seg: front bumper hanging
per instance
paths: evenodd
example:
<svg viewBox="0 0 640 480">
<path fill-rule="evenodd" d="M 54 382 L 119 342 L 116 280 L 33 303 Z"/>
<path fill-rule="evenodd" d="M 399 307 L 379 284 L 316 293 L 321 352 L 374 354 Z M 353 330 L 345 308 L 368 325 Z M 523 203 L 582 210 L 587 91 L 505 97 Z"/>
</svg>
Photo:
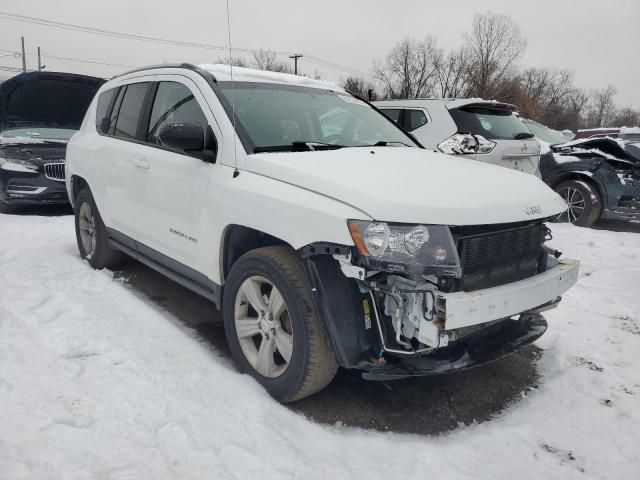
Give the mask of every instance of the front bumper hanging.
<svg viewBox="0 0 640 480">
<path fill-rule="evenodd" d="M 517 351 L 531 344 L 543 335 L 547 328 L 547 323 L 542 315 L 523 313 L 518 320 L 508 319 L 481 330 L 443 348 L 435 350 L 428 355 L 415 357 L 387 357 L 384 364 L 368 368 L 362 373 L 362 377 L 367 380 L 387 381 L 417 376 L 427 376 L 438 375 L 462 371 L 497 360 Z"/>
</svg>

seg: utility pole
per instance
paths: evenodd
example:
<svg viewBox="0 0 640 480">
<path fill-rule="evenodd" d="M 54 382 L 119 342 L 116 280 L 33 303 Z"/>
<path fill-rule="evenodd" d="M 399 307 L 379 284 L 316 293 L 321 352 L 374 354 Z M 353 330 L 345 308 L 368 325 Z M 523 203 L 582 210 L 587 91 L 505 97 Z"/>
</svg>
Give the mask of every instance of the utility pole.
<svg viewBox="0 0 640 480">
<path fill-rule="evenodd" d="M 296 76 L 298 73 L 298 59 L 304 56 L 301 54 L 293 54 L 288 57 L 294 60 L 294 72 Z"/>
<path fill-rule="evenodd" d="M 38 71 L 40 71 L 42 70 L 41 57 L 41 53 L 39 45 L 37 48 L 37 57 L 38 67 Z"/>
<path fill-rule="evenodd" d="M 22 68 L 23 72 L 26 72 L 26 60 L 25 45 L 24 38 L 25 37 L 21 36 L 22 57 Z"/>
</svg>

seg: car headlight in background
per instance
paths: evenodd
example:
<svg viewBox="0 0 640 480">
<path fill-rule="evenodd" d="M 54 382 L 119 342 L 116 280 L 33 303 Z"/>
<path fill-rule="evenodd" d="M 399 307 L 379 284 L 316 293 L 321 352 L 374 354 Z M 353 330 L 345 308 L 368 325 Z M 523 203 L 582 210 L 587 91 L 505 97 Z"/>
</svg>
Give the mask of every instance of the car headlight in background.
<svg viewBox="0 0 640 480">
<path fill-rule="evenodd" d="M 495 148 L 496 143 L 487 139 L 480 135 L 476 135 L 457 133 L 437 145 L 437 149 L 443 153 L 452 155 L 469 154 L 486 154 L 491 152 Z"/>
<path fill-rule="evenodd" d="M 19 172 L 38 172 L 38 166 L 25 160 L 5 158 L 0 157 L 0 169 Z"/>
<path fill-rule="evenodd" d="M 358 221 L 354 220 L 348 223 L 350 233 L 359 252 L 368 263 L 383 262 L 391 264 L 406 265 L 414 268 L 404 269 L 417 273 L 422 269 L 429 267 L 460 269 L 460 263 L 454 240 L 448 227 L 443 225 L 420 225 L 390 224 L 383 222 Z"/>
</svg>

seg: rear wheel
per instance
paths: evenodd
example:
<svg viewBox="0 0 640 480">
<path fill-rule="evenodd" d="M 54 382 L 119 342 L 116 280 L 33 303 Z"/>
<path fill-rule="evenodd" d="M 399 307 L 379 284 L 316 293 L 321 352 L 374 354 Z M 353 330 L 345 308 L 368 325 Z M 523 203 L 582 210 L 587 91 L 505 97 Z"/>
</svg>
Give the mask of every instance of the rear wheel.
<svg viewBox="0 0 640 480">
<path fill-rule="evenodd" d="M 226 336 L 233 357 L 241 371 L 248 373 L 261 383 L 272 396 L 282 402 L 292 402 L 310 395 L 324 388 L 333 378 L 338 367 L 327 334 L 312 302 L 309 284 L 299 259 L 291 248 L 277 246 L 260 248 L 243 255 L 233 266 L 225 284 L 223 310 Z"/>
<path fill-rule="evenodd" d="M 579 180 L 568 180 L 555 187 L 555 191 L 564 199 L 568 206 L 567 210 L 557 217 L 557 221 L 569 222 L 582 227 L 589 227 L 595 223 L 600 217 L 602 210 L 602 200 L 600 195 L 596 188 L 586 182 Z"/>
<path fill-rule="evenodd" d="M 94 269 L 113 268 L 119 265 L 123 257 L 121 252 L 112 248 L 109 244 L 106 230 L 92 196 L 88 188 L 84 188 L 78 195 L 75 202 L 75 217 L 76 237 L 79 251 L 82 258 L 87 260 Z"/>
</svg>

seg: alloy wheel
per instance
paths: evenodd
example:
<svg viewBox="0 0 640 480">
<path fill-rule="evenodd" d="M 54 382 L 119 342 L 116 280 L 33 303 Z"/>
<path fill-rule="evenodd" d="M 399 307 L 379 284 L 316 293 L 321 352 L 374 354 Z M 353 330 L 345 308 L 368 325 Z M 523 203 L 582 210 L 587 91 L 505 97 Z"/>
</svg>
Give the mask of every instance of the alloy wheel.
<svg viewBox="0 0 640 480">
<path fill-rule="evenodd" d="M 569 186 L 558 191 L 558 194 L 564 199 L 568 206 L 567 210 L 556 217 L 559 221 L 575 223 L 583 214 L 585 210 L 585 205 L 586 201 L 582 193 L 574 187 Z"/>
<path fill-rule="evenodd" d="M 293 350 L 293 338 L 292 325 L 289 315 L 289 311 L 282 295 L 272 282 L 261 276 L 251 276 L 242 283 L 236 295 L 234 311 L 235 330 L 243 353 L 251 366 L 261 375 L 268 378 L 276 378 L 283 374 L 289 365 Z"/>
<path fill-rule="evenodd" d="M 95 251 L 96 247 L 96 233 L 95 220 L 91 206 L 88 202 L 83 202 L 80 207 L 79 216 L 79 222 L 78 222 L 80 237 L 84 251 L 86 257 L 91 257 Z"/>
</svg>

